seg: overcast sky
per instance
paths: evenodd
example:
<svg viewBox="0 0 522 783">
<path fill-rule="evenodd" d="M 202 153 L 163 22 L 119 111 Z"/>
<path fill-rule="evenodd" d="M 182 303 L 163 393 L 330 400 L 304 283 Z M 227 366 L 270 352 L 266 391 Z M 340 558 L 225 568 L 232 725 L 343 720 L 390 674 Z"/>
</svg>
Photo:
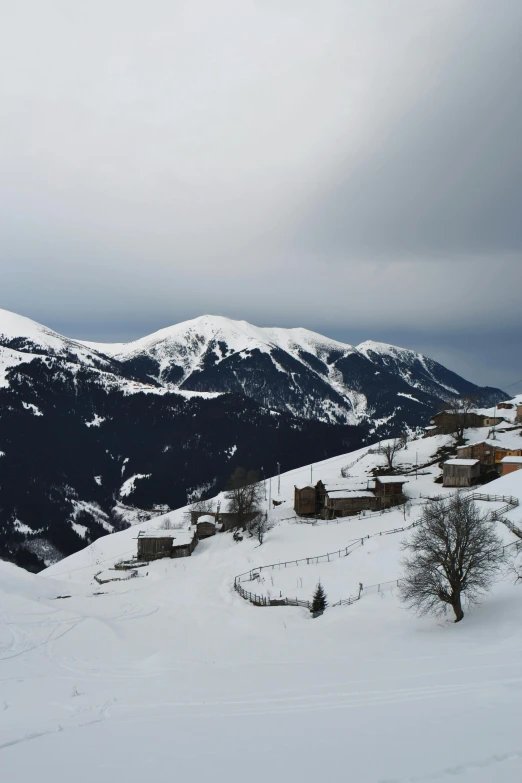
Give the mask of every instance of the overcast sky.
<svg viewBox="0 0 522 783">
<path fill-rule="evenodd" d="M 245 319 L 260 325 L 305 326 L 349 342 L 372 338 L 420 349 L 477 382 L 504 385 L 522 378 L 522 2 L 518 0 L 143 0 L 15 0 L 0 0 L 0 306 L 36 319 L 70 336 L 108 341 L 135 338 L 160 327 L 208 312 Z"/>
</svg>

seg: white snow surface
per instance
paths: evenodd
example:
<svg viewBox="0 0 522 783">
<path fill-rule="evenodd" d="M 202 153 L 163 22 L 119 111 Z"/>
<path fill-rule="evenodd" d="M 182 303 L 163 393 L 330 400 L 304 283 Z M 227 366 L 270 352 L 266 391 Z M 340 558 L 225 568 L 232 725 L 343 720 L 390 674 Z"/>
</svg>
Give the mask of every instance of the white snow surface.
<svg viewBox="0 0 522 783">
<path fill-rule="evenodd" d="M 259 593 L 309 598 L 319 578 L 325 587 L 330 604 L 357 592 L 358 585 L 389 582 L 400 576 L 400 540 L 409 533 L 380 534 L 408 524 L 420 514 L 423 496 L 452 493 L 433 482 L 440 469 L 421 467 L 447 439 L 446 435 L 413 441 L 399 455 L 398 468 L 407 474 L 419 459 L 419 474 L 406 485 L 412 508 L 318 524 L 296 524 L 292 514 L 293 487 L 310 483 L 310 466 L 282 474 L 280 495 L 273 477 L 266 489 L 283 504 L 270 512 L 277 524 L 260 548 L 252 538 L 236 544 L 229 533 L 202 540 L 190 558 L 158 560 L 135 573 L 111 570 L 116 561 L 135 555 L 137 530 L 160 530 L 162 517 L 105 537 L 36 576 L 0 561 L 0 657 L 2 666 L 0 764 L 2 783 L 61 783 L 124 780 L 128 783 L 223 780 L 237 782 L 352 780 L 361 783 L 415 783 L 428 782 L 518 783 L 522 778 L 522 749 L 519 726 L 522 673 L 522 588 L 507 577 L 459 623 L 410 616 L 400 604 L 392 584 L 366 594 L 352 606 L 331 607 L 317 620 L 301 607 L 256 608 L 233 591 L 233 576 L 256 567 L 339 550 L 355 539 L 370 536 L 347 557 L 309 566 L 291 565 L 261 571 L 260 579 L 243 585 Z M 384 456 L 363 450 L 314 465 L 312 481 L 322 478 L 329 488 L 365 489 L 371 467 L 384 463 Z M 522 471 L 488 484 L 487 493 L 522 497 Z M 186 508 L 163 515 L 173 524 L 184 524 Z M 508 514 L 513 523 L 522 525 L 522 507 Z M 500 522 L 499 531 L 508 544 L 515 538 Z M 340 469 L 350 463 L 350 479 L 341 478 Z M 95 583 L 94 574 L 117 581 Z M 482 503 L 491 510 L 503 504 Z"/>
<path fill-rule="evenodd" d="M 49 328 L 28 318 L 0 308 L 0 337 L 7 340 L 16 339 L 27 340 L 38 348 L 59 356 L 75 355 L 84 363 L 93 364 L 93 348 L 88 348 L 82 343 L 63 336 Z M 20 353 L 27 357 L 23 352 L 13 351 L 12 356 L 8 357 L 9 349 L 3 348 L 4 362 L 7 357 L 16 364 Z M 98 360 L 104 362 L 104 357 L 98 356 Z M 34 359 L 36 354 L 29 354 Z"/>
<path fill-rule="evenodd" d="M 134 474 L 134 475 L 125 480 L 121 486 L 119 494 L 120 498 L 124 498 L 131 494 L 135 488 L 135 481 L 149 478 L 151 474 Z"/>
<path fill-rule="evenodd" d="M 195 339 L 203 348 L 212 340 L 223 340 L 235 352 L 256 348 L 266 352 L 275 345 L 291 352 L 297 347 L 318 355 L 322 348 L 335 349 L 343 352 L 356 349 L 352 346 L 336 341 L 304 328 L 292 328 L 288 329 L 275 327 L 264 328 L 255 326 L 245 321 L 237 321 L 221 316 L 205 315 L 163 329 L 132 342 L 126 343 L 104 343 L 84 342 L 83 344 L 105 354 L 120 359 L 126 359 L 144 351 L 156 354 L 158 358 L 164 358 L 167 364 L 170 352 L 189 345 Z"/>
</svg>

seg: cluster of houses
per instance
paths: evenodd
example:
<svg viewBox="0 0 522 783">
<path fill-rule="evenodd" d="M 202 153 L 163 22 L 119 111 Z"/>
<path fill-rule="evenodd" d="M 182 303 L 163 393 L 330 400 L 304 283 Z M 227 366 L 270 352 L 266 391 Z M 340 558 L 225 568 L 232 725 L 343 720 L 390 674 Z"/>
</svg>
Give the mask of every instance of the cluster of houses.
<svg viewBox="0 0 522 783">
<path fill-rule="evenodd" d="M 520 430 L 516 425 L 522 424 L 522 404 L 516 401 L 498 403 L 492 415 L 490 411 L 483 412 L 477 411 L 466 413 L 466 428 L 493 427 L 487 438 L 457 447 L 457 457 L 444 461 L 443 468 L 443 485 L 449 487 L 469 487 L 482 482 L 486 476 L 505 475 L 522 468 L 522 438 L 520 438 Z M 434 416 L 428 434 L 451 431 L 452 427 L 451 421 L 453 416 L 460 415 L 449 411 L 443 411 Z M 511 411 L 507 416 L 496 411 Z"/>
<path fill-rule="evenodd" d="M 445 461 L 443 465 L 443 485 L 449 487 L 468 487 L 482 482 L 486 474 L 494 473 L 503 475 L 522 468 L 522 438 L 517 442 L 513 433 L 508 431 L 515 429 L 517 424 L 522 424 L 522 402 L 515 401 L 500 402 L 493 411 L 471 411 L 466 414 L 466 428 L 493 428 L 487 438 L 458 447 L 456 457 Z M 383 475 L 374 477 L 372 485 L 360 490 L 350 490 L 327 487 L 319 480 L 314 486 L 294 487 L 294 509 L 297 516 L 331 519 L 353 515 L 363 511 L 380 511 L 405 502 L 404 485 L 408 480 L 405 476 Z M 191 525 L 190 529 L 141 531 L 138 536 L 137 560 L 148 561 L 165 557 L 174 558 L 190 556 L 200 540 L 215 535 L 218 530 L 224 532 L 236 529 L 239 523 L 237 514 L 220 511 L 215 512 L 201 511 L 191 511 Z M 426 428 L 426 435 L 452 432 L 452 417 L 460 415 L 451 411 L 442 411 L 434 416 L 430 427 Z M 502 424 L 503 430 L 495 431 Z M 242 524 L 249 520 L 242 519 Z"/>
<path fill-rule="evenodd" d="M 137 538 L 137 561 L 150 561 L 166 557 L 175 558 L 190 556 L 198 544 L 200 540 L 213 536 L 218 532 L 225 532 L 237 529 L 239 524 L 243 525 L 254 517 L 256 513 L 244 514 L 240 521 L 236 513 L 216 511 L 190 511 L 191 525 L 189 529 L 160 529 L 144 531 L 140 531 Z"/>
<path fill-rule="evenodd" d="M 294 487 L 294 510 L 298 516 L 328 519 L 354 515 L 362 511 L 378 511 L 406 502 L 403 487 L 408 479 L 403 476 L 375 476 L 373 487 L 369 487 L 365 490 L 327 489 L 322 481 L 318 481 L 315 486 L 306 486 L 302 488 Z"/>
<path fill-rule="evenodd" d="M 142 561 L 150 561 L 166 557 L 173 558 L 186 557 L 191 555 L 200 540 L 207 538 L 216 534 L 216 524 L 215 515 L 203 512 L 198 513 L 195 524 L 188 529 L 173 530 L 165 529 L 159 529 L 139 532 L 137 540 L 137 560 Z"/>
</svg>

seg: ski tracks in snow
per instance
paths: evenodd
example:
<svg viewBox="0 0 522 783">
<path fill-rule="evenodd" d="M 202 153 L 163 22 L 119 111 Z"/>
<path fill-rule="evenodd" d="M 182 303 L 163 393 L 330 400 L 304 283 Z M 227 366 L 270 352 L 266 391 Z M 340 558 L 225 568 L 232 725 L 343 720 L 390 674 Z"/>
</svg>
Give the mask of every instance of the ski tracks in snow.
<svg viewBox="0 0 522 783">
<path fill-rule="evenodd" d="M 447 779 L 454 780 L 456 777 L 498 766 L 507 762 L 522 760 L 522 751 L 509 752 L 511 753 L 496 754 L 480 760 L 452 766 L 424 775 L 418 776 L 412 776 L 396 778 L 387 778 L 379 780 L 378 783 L 426 783 L 430 781 L 439 781 Z M 496 774 L 496 770 L 491 769 L 491 775 Z"/>
</svg>

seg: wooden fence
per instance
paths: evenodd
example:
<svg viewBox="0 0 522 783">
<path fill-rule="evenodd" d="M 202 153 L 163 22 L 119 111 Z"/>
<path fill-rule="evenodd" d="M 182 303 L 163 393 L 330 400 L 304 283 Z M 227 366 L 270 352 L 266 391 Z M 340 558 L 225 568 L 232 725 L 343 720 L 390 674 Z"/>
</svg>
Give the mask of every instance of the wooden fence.
<svg viewBox="0 0 522 783">
<path fill-rule="evenodd" d="M 279 606 L 283 605 L 300 606 L 310 610 L 311 605 L 309 601 L 287 598 L 271 599 L 267 596 L 259 595 L 246 590 L 242 587 L 241 582 L 251 582 L 259 578 L 262 571 L 293 567 L 301 565 L 315 565 L 321 562 L 328 562 L 347 556 L 356 549 L 364 545 L 364 541 L 371 538 L 380 537 L 408 531 L 422 524 L 422 518 L 406 526 L 400 527 L 368 535 L 362 538 L 353 539 L 343 548 L 329 553 L 255 567 L 239 575 L 234 578 L 234 589 L 246 600 L 257 606 Z M 502 516 L 508 511 L 519 506 L 519 499 L 513 496 L 503 496 L 472 492 L 466 495 L 466 499 L 473 501 L 502 502 L 506 504 L 491 514 L 492 519 L 503 522 L 517 536 L 522 539 L 522 531 Z M 388 581 L 365 587 L 361 583 L 359 595 L 341 599 L 331 606 L 351 605 L 360 599 L 363 594 L 379 593 L 400 585 L 400 579 Z M 522 547 L 522 540 L 505 546 L 504 550 L 515 547 L 518 552 Z"/>
<path fill-rule="evenodd" d="M 238 581 L 234 581 L 234 588 L 244 599 L 249 601 L 256 606 L 281 606 L 283 605 L 298 606 L 311 610 L 311 602 L 296 599 L 286 598 L 272 599 L 266 596 L 258 595 L 244 589 Z"/>
</svg>

